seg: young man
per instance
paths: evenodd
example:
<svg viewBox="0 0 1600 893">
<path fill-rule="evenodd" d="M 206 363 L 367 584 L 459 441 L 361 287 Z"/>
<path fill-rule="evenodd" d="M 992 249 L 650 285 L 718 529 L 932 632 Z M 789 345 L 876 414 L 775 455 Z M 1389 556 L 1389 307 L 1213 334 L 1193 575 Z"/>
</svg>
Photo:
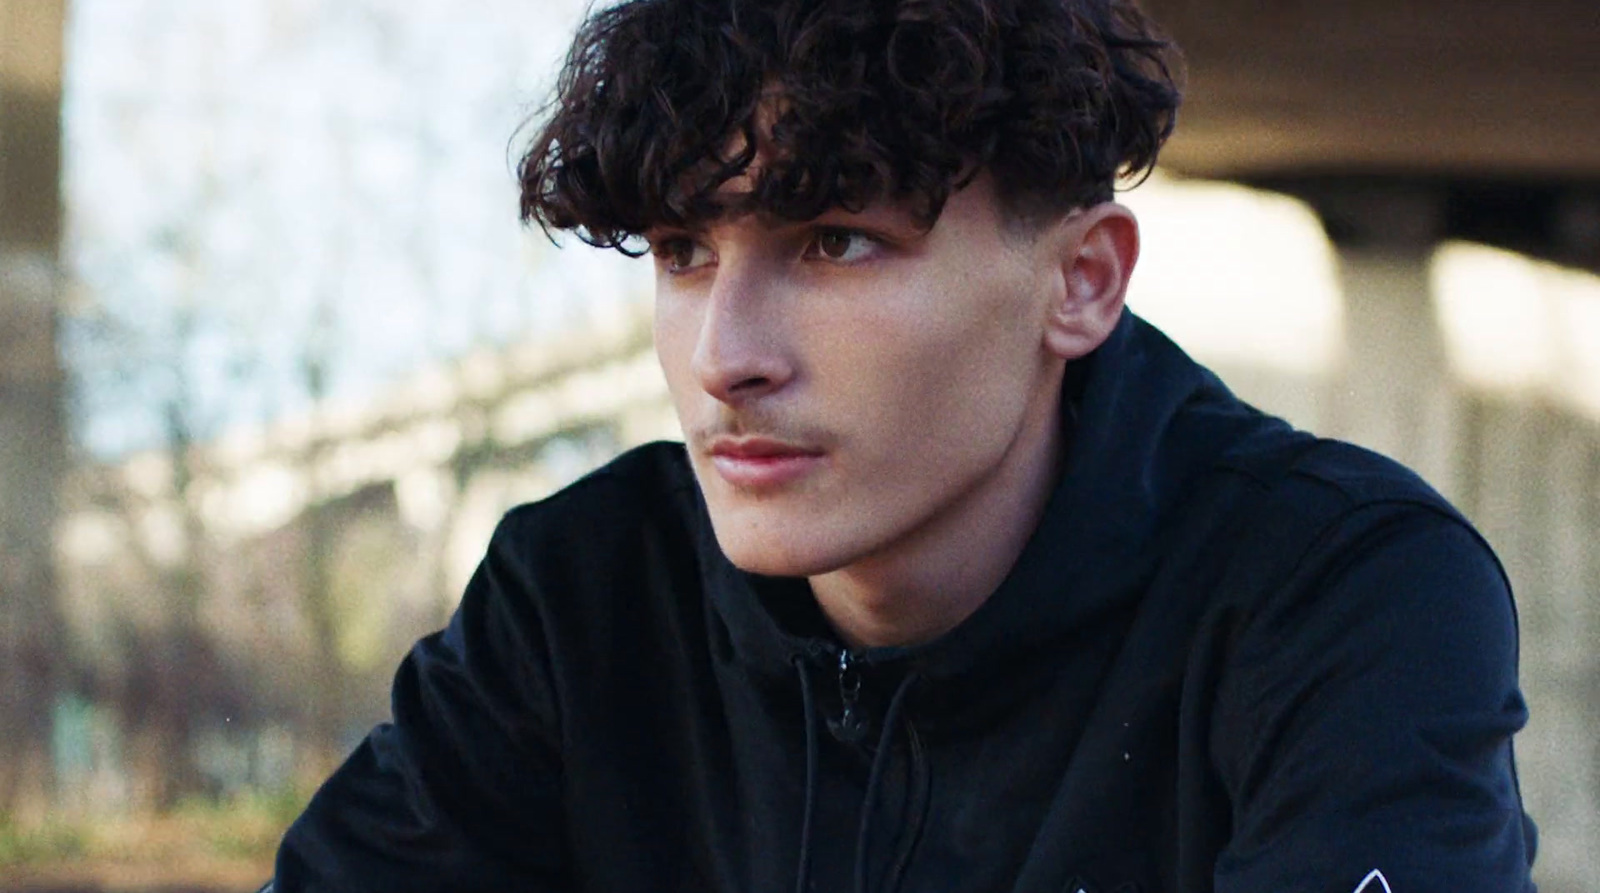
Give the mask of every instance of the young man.
<svg viewBox="0 0 1600 893">
<path fill-rule="evenodd" d="M 278 891 L 920 891 L 1317 893 L 1528 890 L 1534 832 L 1519 803 L 1510 739 L 1527 717 L 1516 683 L 1516 628 L 1508 587 L 1488 547 L 1440 497 L 1396 464 L 1347 445 L 1316 440 L 1248 407 L 1122 304 L 1139 245 L 1134 216 L 1111 200 L 1114 178 L 1151 167 L 1178 105 L 1168 48 L 1134 7 L 1098 0 L 634 0 L 595 13 L 576 40 L 553 109 L 521 168 L 524 217 L 626 251 L 647 243 L 657 266 L 657 350 L 688 443 L 643 446 L 547 500 L 509 513 L 449 628 L 417 645 L 395 679 L 393 714 L 325 785 L 282 843 Z"/>
</svg>

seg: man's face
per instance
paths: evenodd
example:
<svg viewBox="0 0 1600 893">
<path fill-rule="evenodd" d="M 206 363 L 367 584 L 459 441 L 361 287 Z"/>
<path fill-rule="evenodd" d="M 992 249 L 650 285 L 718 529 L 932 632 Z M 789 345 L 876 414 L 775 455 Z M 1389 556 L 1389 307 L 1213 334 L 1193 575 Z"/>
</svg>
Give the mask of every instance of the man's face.
<svg viewBox="0 0 1600 893">
<path fill-rule="evenodd" d="M 805 224 L 772 221 L 752 214 L 717 221 L 699 232 L 651 231 L 657 267 L 656 347 L 719 542 L 735 565 L 765 575 L 814 576 L 887 554 L 935 527 L 958 523 L 963 508 L 1021 452 L 1034 449 L 1056 422 L 1061 360 L 1045 348 L 1044 335 L 1061 261 L 1038 241 L 1005 226 L 992 184 L 982 176 L 951 197 L 932 230 L 923 231 L 903 209 L 884 204 L 855 215 L 837 210 Z"/>
</svg>

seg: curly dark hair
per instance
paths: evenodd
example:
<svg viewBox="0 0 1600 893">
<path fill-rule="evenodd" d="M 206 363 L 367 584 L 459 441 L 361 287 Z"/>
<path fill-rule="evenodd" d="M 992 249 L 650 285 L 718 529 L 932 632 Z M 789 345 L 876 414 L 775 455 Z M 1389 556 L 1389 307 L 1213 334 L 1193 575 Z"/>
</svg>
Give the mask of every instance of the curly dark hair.
<svg viewBox="0 0 1600 893">
<path fill-rule="evenodd" d="M 884 197 L 908 202 L 922 225 L 931 227 L 949 196 L 982 170 L 991 173 L 1004 209 L 1013 219 L 1043 219 L 1111 198 L 1117 177 L 1147 174 L 1174 125 L 1179 99 L 1177 50 L 1130 1 L 1124 0 L 627 0 L 592 14 L 577 35 L 563 68 L 549 114 L 519 164 L 522 220 L 550 230 L 574 230 L 588 243 L 637 254 L 635 237 L 656 226 L 689 227 L 730 211 L 759 211 L 792 221 L 811 220 L 833 207 L 857 211 Z M 750 190 L 732 210 L 716 190 L 752 167 Z"/>
</svg>

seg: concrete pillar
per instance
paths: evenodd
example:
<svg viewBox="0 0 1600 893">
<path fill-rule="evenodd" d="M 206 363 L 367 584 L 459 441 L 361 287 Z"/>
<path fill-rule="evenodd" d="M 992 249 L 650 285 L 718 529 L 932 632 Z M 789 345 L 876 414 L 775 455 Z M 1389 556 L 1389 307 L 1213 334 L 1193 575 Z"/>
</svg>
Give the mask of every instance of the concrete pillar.
<svg viewBox="0 0 1600 893">
<path fill-rule="evenodd" d="M 1430 262 L 1441 220 L 1442 201 L 1432 193 L 1388 189 L 1366 193 L 1357 190 L 1323 198 L 1318 204 L 1337 247 L 1344 302 L 1345 338 L 1344 362 L 1330 405 L 1330 433 L 1376 450 L 1409 465 L 1449 497 L 1459 495 L 1458 467 L 1460 415 L 1432 295 Z"/>
<path fill-rule="evenodd" d="M 0 813 L 26 819 L 47 809 L 51 786 L 50 739 L 52 711 L 65 669 L 65 631 L 55 590 L 53 539 L 58 487 L 66 456 L 62 372 L 56 351 L 60 222 L 59 183 L 63 0 L 0 0 L 0 668 Z"/>
</svg>

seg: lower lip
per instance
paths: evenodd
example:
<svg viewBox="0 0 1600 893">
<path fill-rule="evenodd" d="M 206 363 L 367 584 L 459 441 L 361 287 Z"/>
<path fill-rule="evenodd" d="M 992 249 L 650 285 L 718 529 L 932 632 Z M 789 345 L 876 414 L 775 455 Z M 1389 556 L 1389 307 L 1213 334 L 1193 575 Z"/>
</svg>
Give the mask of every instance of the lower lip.
<svg viewBox="0 0 1600 893">
<path fill-rule="evenodd" d="M 816 469 L 822 462 L 822 456 L 811 454 L 786 454 L 782 455 L 755 457 L 745 457 L 725 455 L 712 455 L 712 461 L 720 476 L 731 485 L 737 488 L 754 490 L 776 488 L 795 481 Z"/>
</svg>

